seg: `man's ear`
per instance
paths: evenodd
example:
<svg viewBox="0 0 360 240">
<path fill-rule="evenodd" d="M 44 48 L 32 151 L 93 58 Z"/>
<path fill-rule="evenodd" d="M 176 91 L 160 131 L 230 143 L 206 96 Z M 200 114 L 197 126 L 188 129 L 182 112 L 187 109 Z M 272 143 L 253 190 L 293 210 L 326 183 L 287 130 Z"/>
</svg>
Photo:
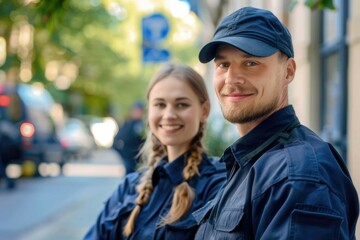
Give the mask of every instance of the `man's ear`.
<svg viewBox="0 0 360 240">
<path fill-rule="evenodd" d="M 296 63 L 294 59 L 295 58 L 289 58 L 286 63 L 286 74 L 285 78 L 287 81 L 287 83 L 289 83 L 294 79 L 296 70 Z"/>
</svg>

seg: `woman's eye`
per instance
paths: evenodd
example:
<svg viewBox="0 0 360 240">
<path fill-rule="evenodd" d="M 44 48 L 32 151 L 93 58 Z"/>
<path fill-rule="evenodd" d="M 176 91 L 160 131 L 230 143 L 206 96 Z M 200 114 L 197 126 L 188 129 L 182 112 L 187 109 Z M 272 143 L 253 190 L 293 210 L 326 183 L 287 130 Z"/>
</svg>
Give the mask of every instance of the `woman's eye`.
<svg viewBox="0 0 360 240">
<path fill-rule="evenodd" d="M 180 108 L 185 108 L 189 106 L 189 104 L 184 103 L 181 103 L 177 104 L 177 107 Z"/>
<path fill-rule="evenodd" d="M 164 108 L 166 105 L 163 103 L 155 103 L 154 106 L 160 108 Z"/>
</svg>

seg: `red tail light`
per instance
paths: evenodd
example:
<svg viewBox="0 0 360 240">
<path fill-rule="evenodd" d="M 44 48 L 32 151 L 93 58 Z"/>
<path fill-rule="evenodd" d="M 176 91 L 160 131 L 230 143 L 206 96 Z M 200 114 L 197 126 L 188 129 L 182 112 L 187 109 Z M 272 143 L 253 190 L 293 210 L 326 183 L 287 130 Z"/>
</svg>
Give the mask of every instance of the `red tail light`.
<svg viewBox="0 0 360 240">
<path fill-rule="evenodd" d="M 0 106 L 6 107 L 9 106 L 11 100 L 9 96 L 7 95 L 0 95 Z"/>
<path fill-rule="evenodd" d="M 20 132 L 23 137 L 27 137 L 29 138 L 33 136 L 35 132 L 35 128 L 34 125 L 28 122 L 25 122 L 21 124 L 20 128 Z"/>
<path fill-rule="evenodd" d="M 70 146 L 69 141 L 62 139 L 60 139 L 60 143 L 62 147 L 67 148 Z"/>
</svg>

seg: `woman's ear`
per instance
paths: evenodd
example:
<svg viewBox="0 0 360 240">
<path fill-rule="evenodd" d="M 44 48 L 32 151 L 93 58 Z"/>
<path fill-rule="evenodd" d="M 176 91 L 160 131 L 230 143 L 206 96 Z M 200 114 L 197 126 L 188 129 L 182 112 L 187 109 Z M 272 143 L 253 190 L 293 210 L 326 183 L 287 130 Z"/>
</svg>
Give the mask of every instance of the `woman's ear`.
<svg viewBox="0 0 360 240">
<path fill-rule="evenodd" d="M 210 105 L 209 101 L 207 101 L 203 103 L 202 106 L 202 110 L 201 121 L 202 123 L 206 121 L 209 115 L 210 111 Z"/>
</svg>

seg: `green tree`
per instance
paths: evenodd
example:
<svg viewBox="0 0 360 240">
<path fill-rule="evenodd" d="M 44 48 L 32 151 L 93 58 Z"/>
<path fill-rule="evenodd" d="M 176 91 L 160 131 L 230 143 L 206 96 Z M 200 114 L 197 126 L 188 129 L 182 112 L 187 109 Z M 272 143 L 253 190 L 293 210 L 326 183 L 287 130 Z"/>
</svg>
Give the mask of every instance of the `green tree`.
<svg viewBox="0 0 360 240">
<path fill-rule="evenodd" d="M 0 22 L 0 32 L 10 44 L 11 33 L 21 32 L 21 25 L 30 26 L 33 40 L 29 49 L 30 54 L 26 59 L 22 58 L 17 50 L 11 51 L 9 44 L 6 62 L 1 68 L 6 72 L 13 68 L 18 70 L 17 75 L 22 75 L 19 71 L 23 68 L 25 60 L 31 65 L 32 75 L 30 82 L 42 82 L 64 106 L 71 106 L 71 93 L 79 94 L 84 97 L 95 96 L 99 99 L 105 97 L 113 104 L 119 113 L 124 114 L 134 100 L 143 98 L 147 81 L 159 64 L 155 63 L 143 63 L 141 57 L 141 18 L 148 13 L 139 10 L 139 1 L 80 0 L 30 1 L 26 4 L 21 0 L 1 1 Z M 196 57 L 193 53 L 197 48 L 197 36 L 201 30 L 196 28 L 197 23 L 186 28 L 192 29 L 193 39 L 181 42 L 173 41 L 176 30 L 189 24 L 172 16 L 164 6 L 159 5 L 153 11 L 161 12 L 169 19 L 171 30 L 168 40 L 163 43 L 163 47 L 171 49 L 172 59 L 191 64 L 196 62 Z M 96 114 L 95 109 L 87 106 L 84 113 Z M 51 77 L 47 74 L 49 69 L 59 72 Z M 57 80 L 62 80 L 62 84 L 58 84 Z"/>
</svg>

